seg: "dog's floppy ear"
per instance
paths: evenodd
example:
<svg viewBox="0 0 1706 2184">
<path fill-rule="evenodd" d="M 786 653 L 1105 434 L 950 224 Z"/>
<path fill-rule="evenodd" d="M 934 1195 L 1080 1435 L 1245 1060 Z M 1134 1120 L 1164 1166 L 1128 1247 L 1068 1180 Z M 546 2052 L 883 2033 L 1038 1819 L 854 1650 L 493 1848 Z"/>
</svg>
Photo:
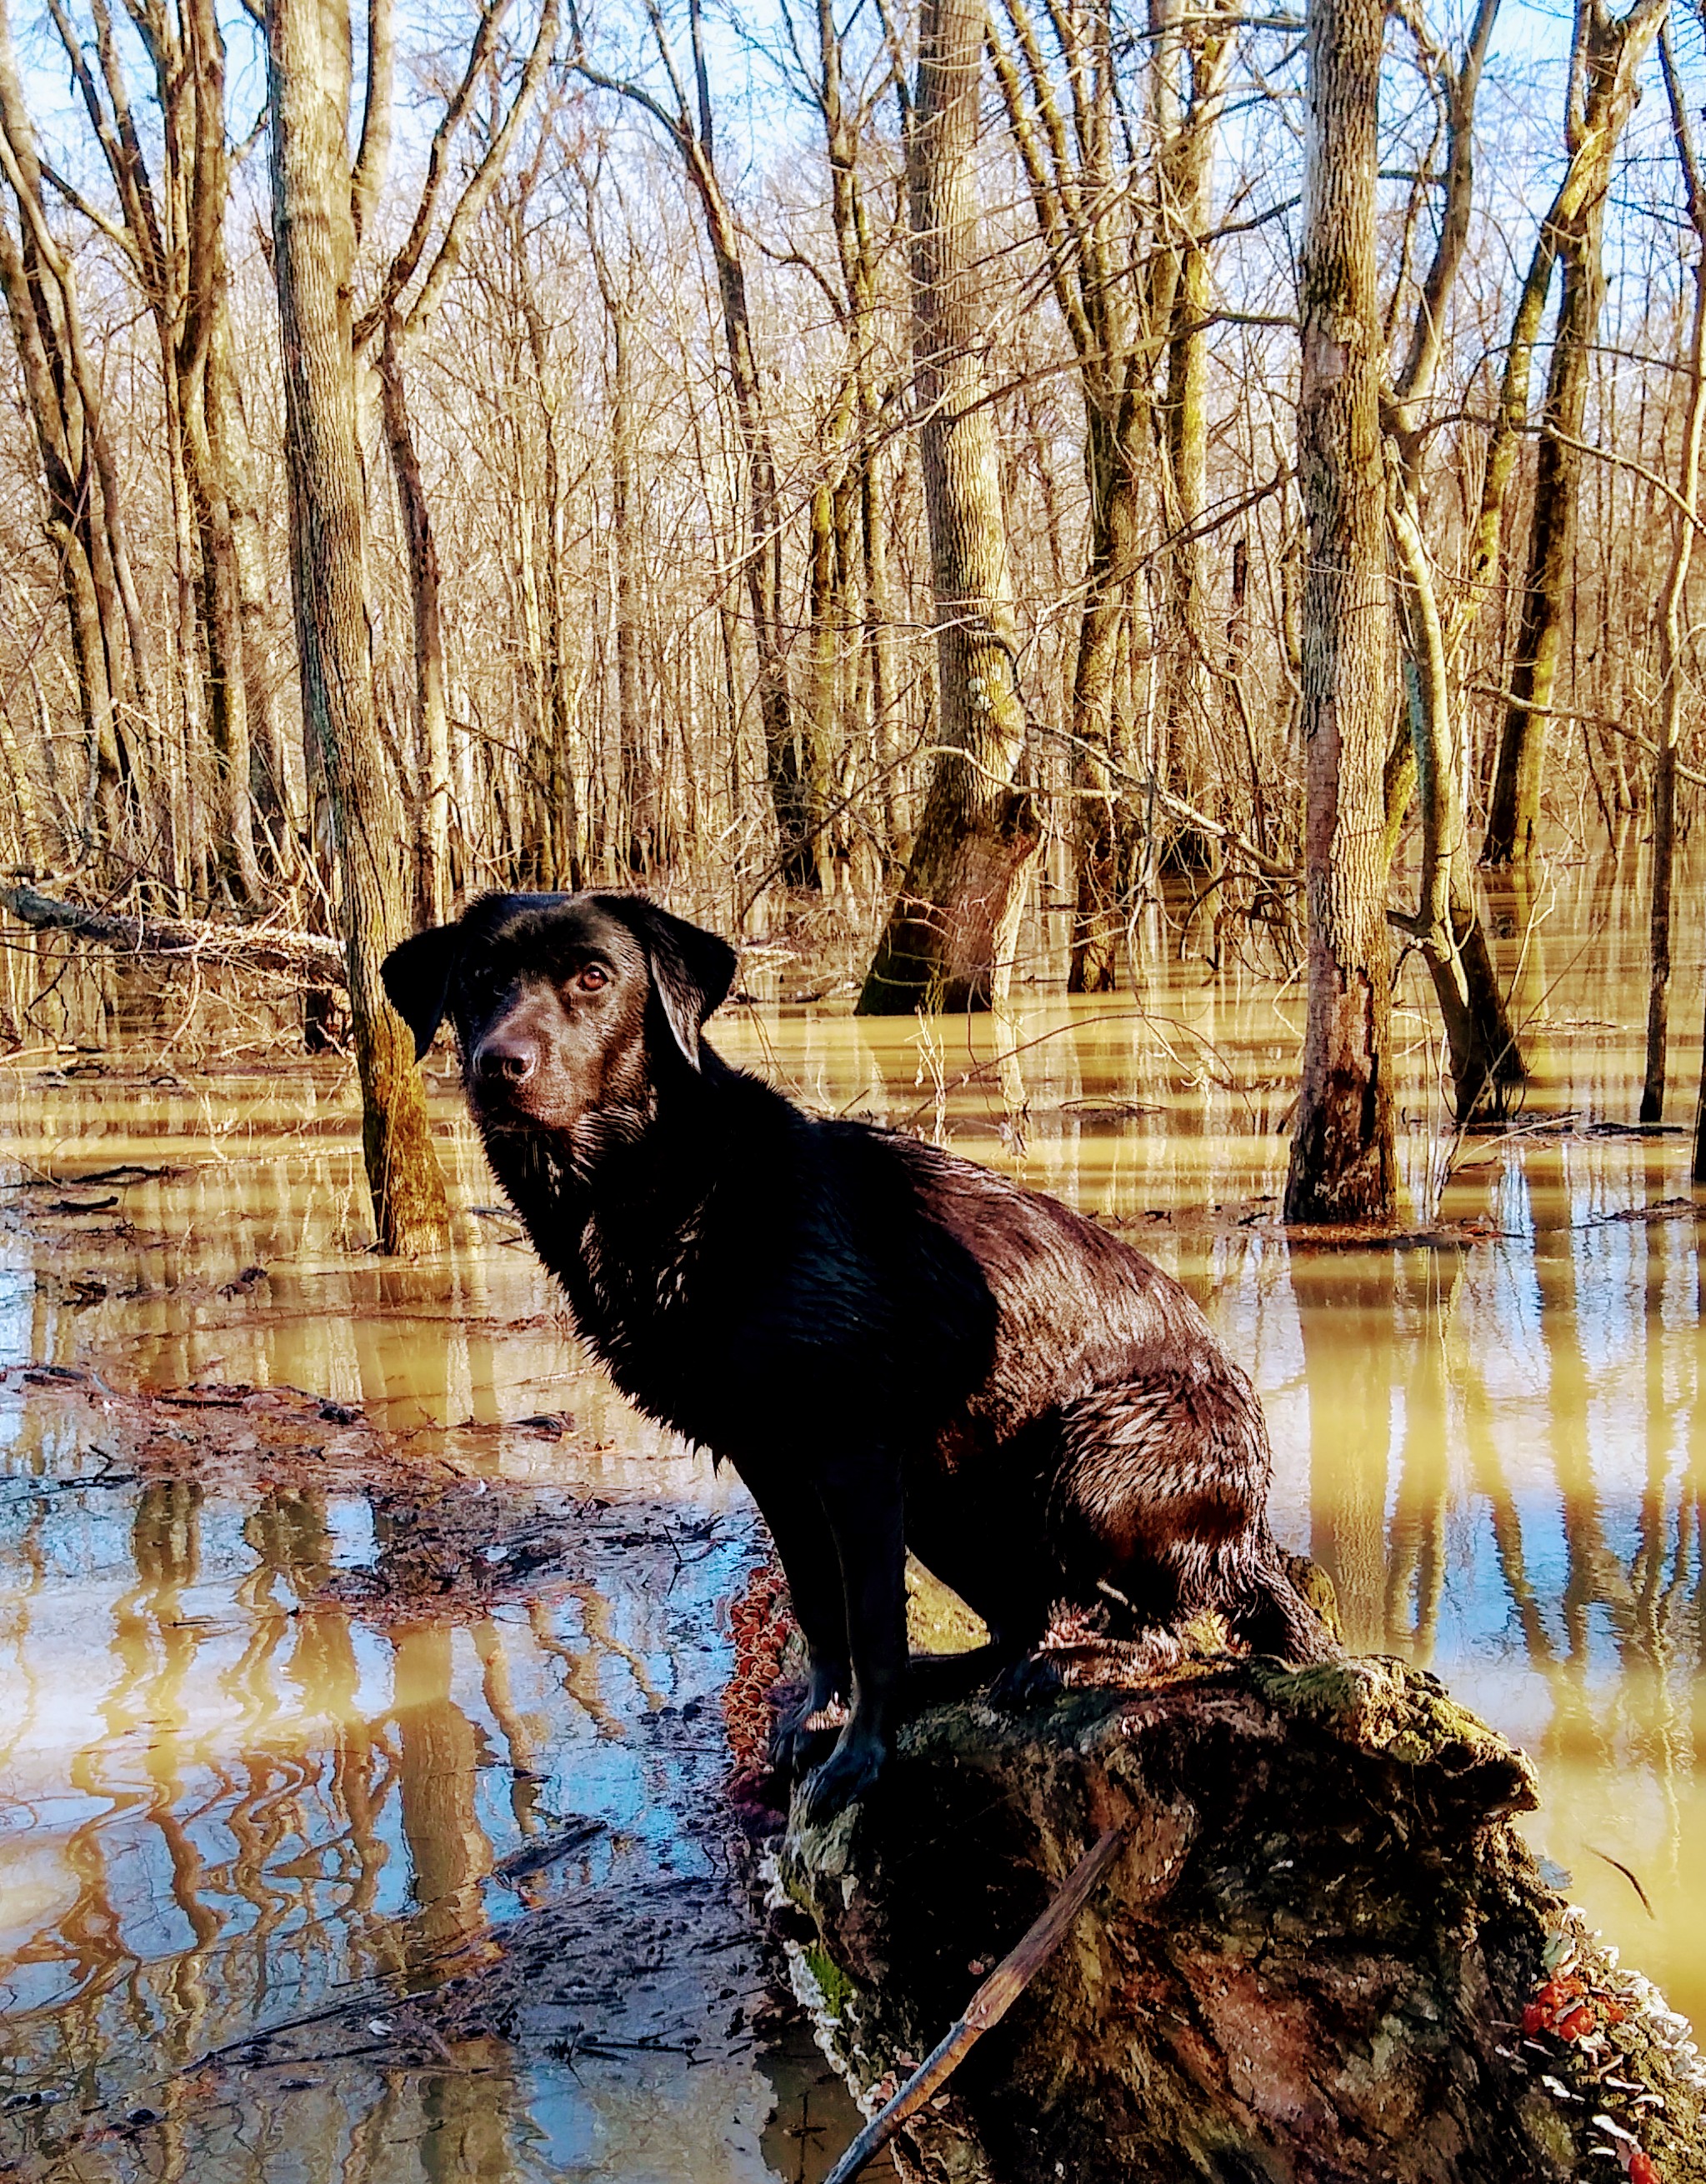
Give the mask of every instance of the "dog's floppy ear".
<svg viewBox="0 0 1706 2184">
<path fill-rule="evenodd" d="M 646 952 L 655 988 L 672 1034 L 684 1058 L 696 1070 L 700 1066 L 700 1038 L 702 1024 L 728 994 L 739 961 L 736 951 L 721 938 L 671 913 L 644 896 L 605 896 L 602 904 L 627 925 Z"/>
<path fill-rule="evenodd" d="M 388 1000 L 414 1034 L 416 1061 L 423 1059 L 446 1012 L 449 984 L 463 937 L 458 922 L 429 929 L 402 943 L 386 957 L 380 969 Z"/>
</svg>

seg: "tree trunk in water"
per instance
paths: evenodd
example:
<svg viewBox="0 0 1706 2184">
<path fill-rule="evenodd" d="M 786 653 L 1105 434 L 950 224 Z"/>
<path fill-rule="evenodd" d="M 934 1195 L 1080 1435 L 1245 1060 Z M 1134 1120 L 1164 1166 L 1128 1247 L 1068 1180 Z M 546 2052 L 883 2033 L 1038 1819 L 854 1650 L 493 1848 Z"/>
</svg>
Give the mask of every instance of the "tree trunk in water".
<svg viewBox="0 0 1706 2184">
<path fill-rule="evenodd" d="M 1445 76 L 1447 125 L 1446 196 L 1433 259 L 1420 289 L 1408 353 L 1387 415 L 1391 521 L 1405 585 L 1408 735 L 1396 747 L 1388 767 L 1386 859 L 1395 852 L 1413 788 L 1421 786 L 1423 850 L 1419 908 L 1413 920 L 1396 919 L 1417 939 L 1433 983 L 1447 1034 L 1457 1116 L 1466 1121 L 1485 1100 L 1502 1107 L 1504 1087 L 1523 1081 L 1526 1072 L 1476 902 L 1466 830 L 1464 702 L 1419 517 L 1424 440 L 1419 406 L 1431 390 L 1445 337 L 1448 305 L 1469 235 L 1474 196 L 1474 120 L 1479 86 L 1500 0 L 1480 0 L 1461 61 Z M 1519 308 L 1513 348 L 1531 346 L 1538 325 L 1527 294 Z M 1506 402 L 1519 384 L 1521 414 L 1526 415 L 1526 350 L 1507 379 Z M 1502 508 L 1504 483 L 1491 480 L 1495 461 L 1489 460 L 1491 506 Z M 1487 531 L 1476 532 L 1490 556 L 1497 546 L 1497 523 Z M 1496 430 L 1516 445 L 1514 424 L 1508 415 Z"/>
<path fill-rule="evenodd" d="M 1667 22 L 1661 34 L 1661 57 L 1671 111 L 1672 126 L 1698 248 L 1687 364 L 1689 376 L 1673 551 L 1659 616 L 1661 677 L 1659 744 L 1653 783 L 1653 868 L 1652 886 L 1649 999 L 1644 1081 L 1638 1119 L 1646 1123 L 1662 1121 L 1665 1091 L 1675 855 L 1676 770 L 1682 708 L 1682 613 L 1693 549 L 1706 404 L 1706 197 Z"/>
<path fill-rule="evenodd" d="M 985 404 L 978 342 L 982 309 L 975 259 L 979 218 L 972 176 L 978 124 L 984 11 L 978 0 L 926 0 L 921 16 L 917 89 L 907 150 L 912 226 L 915 374 L 934 590 L 941 745 L 912 855 L 857 1005 L 865 1016 L 985 1007 L 1005 991 L 1029 868 L 1041 837 L 1029 800 L 1011 786 L 1025 737 L 993 415 Z"/>
<path fill-rule="evenodd" d="M 293 569 L 304 713 L 323 766 L 338 861 L 352 1022 L 364 1110 L 363 1150 L 381 1245 L 392 1252 L 438 1247 L 448 1232 L 448 1206 L 409 1029 L 387 1004 L 379 972 L 383 956 L 410 932 L 409 843 L 399 785 L 387 770 L 376 709 L 366 603 L 365 497 L 359 451 L 349 294 L 354 247 L 347 126 L 351 37 L 345 0 L 271 0 L 266 11 L 275 259 L 284 377 Z"/>
<path fill-rule="evenodd" d="M 1383 23 L 1381 0 L 1318 0 L 1309 8 L 1306 221 L 1300 270 L 1302 348 L 1297 469 L 1309 543 L 1302 613 L 1303 727 L 1307 750 L 1307 1014 L 1301 1089 L 1285 1193 L 1285 1217 L 1293 1222 L 1386 1221 L 1395 1209 L 1396 1176 L 1390 1059 L 1390 946 L 1386 920 L 1383 776 L 1389 718 L 1390 604 L 1384 560 L 1385 500 L 1379 404 L 1382 348 L 1374 254 L 1378 93 Z"/>
</svg>

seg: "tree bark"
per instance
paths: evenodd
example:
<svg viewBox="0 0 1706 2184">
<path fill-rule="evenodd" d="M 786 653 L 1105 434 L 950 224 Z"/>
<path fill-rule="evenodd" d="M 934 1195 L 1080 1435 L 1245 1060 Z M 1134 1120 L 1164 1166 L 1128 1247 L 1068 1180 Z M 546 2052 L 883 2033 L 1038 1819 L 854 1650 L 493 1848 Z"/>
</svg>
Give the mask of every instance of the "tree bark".
<svg viewBox="0 0 1706 2184">
<path fill-rule="evenodd" d="M 1375 268 L 1377 112 L 1383 25 L 1381 0 L 1315 0 L 1308 9 L 1305 228 L 1300 267 L 1302 361 L 1298 426 L 1298 478 L 1309 538 L 1302 611 L 1302 701 L 1307 760 L 1307 1011 L 1301 1089 L 1285 1191 L 1285 1217 L 1294 1222 L 1384 1221 L 1394 1213 L 1397 1187 L 1390 1053 L 1391 1000 L 1383 776 L 1388 727 L 1391 608 L 1385 565 L 1385 496 L 1379 410 L 1382 343 Z"/>
<path fill-rule="evenodd" d="M 271 0 L 266 10 L 274 244 L 286 403 L 286 459 L 290 487 L 292 565 L 304 718 L 323 766 L 342 884 L 340 906 L 363 1115 L 364 1156 L 381 1245 L 393 1253 L 436 1249 L 448 1233 L 448 1200 L 432 1140 L 411 1034 L 384 996 L 380 962 L 410 930 L 407 833 L 399 787 L 387 764 L 376 714 L 365 588 L 365 502 L 358 442 L 350 296 L 354 243 L 347 136 L 351 41 L 346 0 Z"/>
<path fill-rule="evenodd" d="M 978 209 L 973 182 L 985 11 L 977 0 L 925 0 L 907 156 L 912 233 L 915 373 L 935 608 L 941 756 L 938 758 L 912 852 L 857 1005 L 861 1015 L 984 1008 L 1005 993 L 1028 872 L 1041 836 L 1029 799 L 1012 787 L 1027 727 L 1016 673 L 1016 639 L 993 415 L 986 403 L 979 353 Z"/>
</svg>

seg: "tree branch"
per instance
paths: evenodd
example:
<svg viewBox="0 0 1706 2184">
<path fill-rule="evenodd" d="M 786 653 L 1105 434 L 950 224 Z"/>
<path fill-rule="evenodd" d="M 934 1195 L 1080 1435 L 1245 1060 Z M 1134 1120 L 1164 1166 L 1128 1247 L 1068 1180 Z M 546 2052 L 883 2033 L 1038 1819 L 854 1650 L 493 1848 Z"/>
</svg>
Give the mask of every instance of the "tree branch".
<svg viewBox="0 0 1706 2184">
<path fill-rule="evenodd" d="M 284 973 L 315 988 L 343 988 L 347 978 L 343 944 L 327 936 L 262 926 L 245 927 L 124 915 L 70 903 L 44 894 L 27 883 L 0 887 L 0 906 L 36 931 L 60 931 L 131 953 L 223 962 Z"/>
</svg>

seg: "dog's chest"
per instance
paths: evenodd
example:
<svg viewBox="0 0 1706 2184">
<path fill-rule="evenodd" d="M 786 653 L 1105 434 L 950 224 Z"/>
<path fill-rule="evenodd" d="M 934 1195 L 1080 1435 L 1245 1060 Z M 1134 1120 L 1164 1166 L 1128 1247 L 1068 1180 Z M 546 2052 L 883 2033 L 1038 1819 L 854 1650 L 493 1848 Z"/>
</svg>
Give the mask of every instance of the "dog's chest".
<svg viewBox="0 0 1706 2184">
<path fill-rule="evenodd" d="M 629 1343 L 655 1334 L 691 1314 L 694 1271 L 699 1255 L 700 1237 L 697 1222 L 684 1221 L 645 1251 L 615 1247 L 597 1219 L 588 1219 L 581 1235 L 577 1279 L 571 1277 L 571 1290 L 583 1294 L 588 1332 Z M 577 1310 L 582 1309 L 582 1294 L 576 1294 Z"/>
<path fill-rule="evenodd" d="M 692 1426 L 680 1415 L 688 1391 L 704 1380 L 707 1365 L 703 1310 L 695 1300 L 694 1278 L 700 1242 L 697 1223 L 682 1223 L 650 1251 L 618 1248 L 595 1218 L 586 1223 L 576 1256 L 561 1271 L 579 1331 L 599 1354 L 623 1391 L 646 1409 L 689 1431 Z"/>
</svg>

